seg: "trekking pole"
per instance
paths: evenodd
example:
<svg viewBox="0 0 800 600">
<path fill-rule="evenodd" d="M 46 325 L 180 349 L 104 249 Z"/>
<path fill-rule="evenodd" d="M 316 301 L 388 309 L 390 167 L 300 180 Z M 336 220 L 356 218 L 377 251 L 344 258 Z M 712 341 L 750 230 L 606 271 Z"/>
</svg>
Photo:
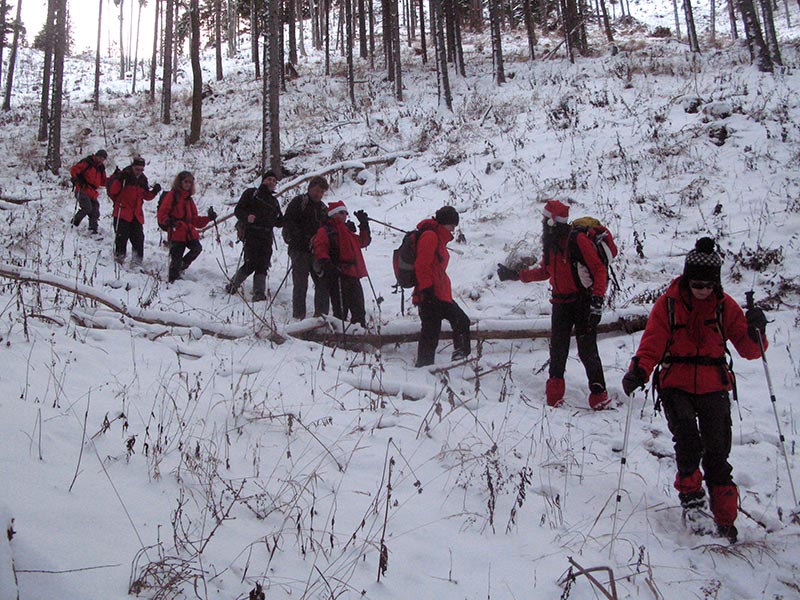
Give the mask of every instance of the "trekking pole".
<svg viewBox="0 0 800 600">
<path fill-rule="evenodd" d="M 216 239 L 220 248 L 220 251 L 222 256 L 223 266 L 227 275 L 228 270 L 225 257 L 224 250 L 222 246 L 220 235 L 218 228 L 217 221 L 215 218 L 213 221 L 215 231 Z"/>
<path fill-rule="evenodd" d="M 383 297 L 376 294 L 375 289 L 371 280 L 369 273 L 367 273 L 367 277 L 372 293 L 377 305 L 380 314 L 380 306 L 384 299 Z"/>
<path fill-rule="evenodd" d="M 269 310 L 273 304 L 279 292 L 282 288 L 292 270 L 292 265 L 290 264 L 285 274 L 278 287 L 274 293 L 272 299 L 267 307 L 265 312 Z"/>
<path fill-rule="evenodd" d="M 776 422 L 781 448 L 786 465 L 788 478 L 795 507 L 798 507 L 798 501 L 785 444 L 785 439 L 782 431 L 777 408 L 776 397 L 774 393 L 771 377 L 765 352 L 764 343 L 760 329 L 756 329 L 760 351 L 772 407 Z M 755 308 L 754 299 L 754 291 L 745 292 L 747 310 Z"/>
<path fill-rule="evenodd" d="M 631 420 L 632 414 L 633 401 L 635 397 L 635 392 L 629 399 L 628 403 L 624 435 L 617 490 L 616 491 L 614 515 L 612 523 L 612 533 L 610 545 L 610 555 L 613 555 L 613 550 L 617 532 L 617 522 L 619 507 L 621 499 L 621 492 L 625 467 L 627 463 L 627 453 Z"/>
<path fill-rule="evenodd" d="M 368 220 L 376 223 L 403 233 L 408 233 L 407 231 L 400 228 L 379 220 L 368 216 Z"/>
</svg>

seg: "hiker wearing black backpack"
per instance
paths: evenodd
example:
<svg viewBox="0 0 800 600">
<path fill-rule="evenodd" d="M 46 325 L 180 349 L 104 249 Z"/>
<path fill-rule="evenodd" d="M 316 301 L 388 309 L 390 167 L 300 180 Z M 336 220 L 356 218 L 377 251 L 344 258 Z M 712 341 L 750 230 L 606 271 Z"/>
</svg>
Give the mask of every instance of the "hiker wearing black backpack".
<svg viewBox="0 0 800 600">
<path fill-rule="evenodd" d="M 199 216 L 196 205 L 192 197 L 195 191 L 194 178 L 191 172 L 183 171 L 175 177 L 171 190 L 162 195 L 159 201 L 158 214 L 158 223 L 160 228 L 168 232 L 170 259 L 168 277 L 170 283 L 174 282 L 202 252 L 202 246 L 199 240 L 200 235 L 198 229 L 204 227 L 210 222 L 216 220 L 217 215 L 212 206 L 208 209 L 207 216 Z"/>
<path fill-rule="evenodd" d="M 351 323 L 358 324 L 366 328 L 365 301 L 360 279 L 368 275 L 361 249 L 370 245 L 371 239 L 367 212 L 360 210 L 353 213 L 359 223 L 358 233 L 355 233 L 356 226 L 347 220 L 348 210 L 343 201 L 329 202 L 326 223 L 319 228 L 312 241 L 318 274 L 327 287 L 333 315 L 344 322 L 349 312 Z"/>
<path fill-rule="evenodd" d="M 99 200 L 99 188 L 106 187 L 107 179 L 104 166 L 109 154 L 102 148 L 94 154 L 84 158 L 71 167 L 70 174 L 77 203 L 79 208 L 71 220 L 72 226 L 77 227 L 87 215 L 90 234 L 98 234 L 98 223 L 100 215 Z"/>
<path fill-rule="evenodd" d="M 309 276 L 314 283 L 314 317 L 328 314 L 330 305 L 328 289 L 313 269 L 314 257 L 310 241 L 327 218 L 327 207 L 321 200 L 329 187 L 328 182 L 322 176 L 316 176 L 310 179 L 306 193 L 294 197 L 288 205 L 284 214 L 283 237 L 286 242 L 291 263 L 291 271 L 293 287 L 292 300 L 292 311 L 294 319 L 304 319 L 306 315 L 306 299 Z"/>
<path fill-rule="evenodd" d="M 142 157 L 138 156 L 133 159 L 132 164 L 121 170 L 117 169 L 107 180 L 107 194 L 114 204 L 113 213 L 115 236 L 115 244 L 114 255 L 116 261 L 120 264 L 124 263 L 129 240 L 133 253 L 131 264 L 135 266 L 141 265 L 143 259 L 144 245 L 144 223 L 143 202 L 152 200 L 161 190 L 160 184 L 155 184 L 151 189 L 144 171 L 145 167 L 145 161 Z"/>
<path fill-rule="evenodd" d="M 266 301 L 266 276 L 271 263 L 273 247 L 273 228 L 283 226 L 283 215 L 274 193 L 278 180 L 275 171 L 269 170 L 264 173 L 259 188 L 249 188 L 244 191 L 234 210 L 237 221 L 236 227 L 243 245 L 243 263 L 225 287 L 226 292 L 234 295 L 249 275 L 253 273 L 253 289 L 252 302 Z"/>
<path fill-rule="evenodd" d="M 423 220 L 417 225 L 416 254 L 414 265 L 416 280 L 412 301 L 418 308 L 421 321 L 421 329 L 415 366 L 419 368 L 434 364 L 436 351 L 440 337 L 442 320 L 446 320 L 450 323 L 453 334 L 453 352 L 450 360 L 457 361 L 466 358 L 471 352 L 470 327 L 470 319 L 453 299 L 450 279 L 446 272 L 449 261 L 449 252 L 446 245 L 453 239 L 453 233 L 459 222 L 459 213 L 451 206 L 444 206 L 437 210 L 433 218 Z"/>
<path fill-rule="evenodd" d="M 674 485 L 684 510 L 684 521 L 695 529 L 701 523 L 706 501 L 702 485 L 704 478 L 708 488 L 711 508 L 718 534 L 734 542 L 738 534 L 734 523 L 738 510 L 738 490 L 732 478 L 732 467 L 728 461 L 732 440 L 729 391 L 735 390 L 733 373 L 726 358 L 727 350 L 726 342 L 730 341 L 742 357 L 751 360 L 761 357 L 759 333 L 766 349 L 767 341 L 764 335 L 767 321 L 763 311 L 756 306 L 745 313 L 732 297 L 723 291 L 721 280 L 722 258 L 716 250 L 714 240 L 707 237 L 697 241 L 694 249 L 686 255 L 683 274 L 672 281 L 666 292 L 655 302 L 637 351 L 622 381 L 623 390 L 629 396 L 644 386 L 653 372 L 653 385 L 657 392 L 673 438 L 677 471 Z"/>
<path fill-rule="evenodd" d="M 562 404 L 565 391 L 564 377 L 571 336 L 574 327 L 579 357 L 584 366 L 588 380 L 589 394 L 588 402 L 592 409 L 601 410 L 609 404 L 602 364 L 596 344 L 597 326 L 600 322 L 608 280 L 608 271 L 591 236 L 596 233 L 572 228 L 568 221 L 569 207 L 558 200 L 549 200 L 543 208 L 543 256 L 540 266 L 530 269 L 514 270 L 499 263 L 497 274 L 501 281 L 511 280 L 527 282 L 549 280 L 552 291 L 551 298 L 552 309 L 551 325 L 549 377 L 546 384 L 546 401 L 549 406 L 556 407 Z M 616 255 L 616 247 L 609 234 L 606 242 L 612 255 Z"/>
</svg>

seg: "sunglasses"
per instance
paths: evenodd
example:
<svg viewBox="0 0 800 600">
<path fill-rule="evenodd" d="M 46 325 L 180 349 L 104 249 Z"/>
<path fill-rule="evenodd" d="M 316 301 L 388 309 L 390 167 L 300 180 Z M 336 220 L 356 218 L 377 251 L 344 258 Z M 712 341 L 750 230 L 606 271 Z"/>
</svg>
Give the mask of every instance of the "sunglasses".
<svg viewBox="0 0 800 600">
<path fill-rule="evenodd" d="M 716 285 L 716 283 L 709 281 L 690 281 L 688 286 L 692 289 L 700 290 L 705 289 L 713 289 Z"/>
</svg>

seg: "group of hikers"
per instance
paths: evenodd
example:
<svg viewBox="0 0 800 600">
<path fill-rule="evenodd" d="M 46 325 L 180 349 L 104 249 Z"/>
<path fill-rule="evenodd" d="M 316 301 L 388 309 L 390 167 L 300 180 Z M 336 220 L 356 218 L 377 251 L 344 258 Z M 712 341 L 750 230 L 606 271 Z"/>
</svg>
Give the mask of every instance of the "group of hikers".
<svg viewBox="0 0 800 600">
<path fill-rule="evenodd" d="M 734 388 L 734 374 L 725 357 L 729 340 L 744 359 L 759 359 L 766 347 L 766 317 L 760 308 L 752 306 L 745 312 L 723 289 L 721 278 L 722 258 L 713 239 L 704 236 L 686 256 L 683 271 L 655 302 L 638 348 L 621 382 L 624 393 L 630 397 L 651 378 L 673 436 L 677 474 L 674 482 L 687 523 L 701 523 L 706 512 L 705 480 L 716 533 L 734 543 L 739 535 L 734 524 L 738 510 L 738 489 L 732 479 L 730 393 Z M 360 280 L 368 275 L 362 249 L 371 244 L 370 219 L 363 209 L 353 212 L 359 226 L 348 220 L 349 210 L 343 201 L 322 202 L 329 187 L 324 177 L 311 177 L 306 192 L 293 198 L 283 213 L 274 193 L 279 179 L 273 171 L 265 171 L 258 187 L 245 190 L 235 208 L 237 234 L 243 245 L 243 261 L 224 289 L 234 295 L 252 273 L 254 302 L 266 300 L 266 277 L 271 261 L 275 228 L 281 228 L 291 262 L 292 317 L 305 319 L 309 277 L 313 283 L 314 317 L 328 315 L 366 328 L 365 297 Z M 597 331 L 602 315 L 609 278 L 606 253 L 617 254 L 613 239 L 603 227 L 579 227 L 569 220 L 569 206 L 558 200 L 548 200 L 542 211 L 542 258 L 537 266 L 529 268 L 496 267 L 499 281 L 550 281 L 552 307 L 548 378 L 545 385 L 545 403 L 554 408 L 564 404 L 566 363 L 573 331 L 588 383 L 588 405 L 600 411 L 611 403 L 597 346 Z M 471 354 L 470 319 L 455 301 L 448 272 L 448 245 L 461 218 L 454 207 L 445 205 L 415 227 L 413 260 L 414 282 L 412 301 L 418 308 L 421 324 L 415 367 L 433 365 L 444 319 L 450 323 L 453 337 L 452 361 L 464 360 Z M 76 226 L 88 215 L 90 231 L 96 233 L 99 214 L 98 189 L 105 186 L 114 203 L 115 259 L 124 262 L 128 241 L 139 264 L 143 255 L 143 203 L 158 196 L 160 185 L 149 187 L 141 157 L 107 179 L 104 168 L 107 152 L 100 150 L 71 169 L 79 209 L 71 221 Z M 194 178 L 189 171 L 181 171 L 159 201 L 158 223 L 168 234 L 170 250 L 169 281 L 173 283 L 202 251 L 198 230 L 217 218 L 212 207 L 201 217 L 193 200 Z"/>
</svg>

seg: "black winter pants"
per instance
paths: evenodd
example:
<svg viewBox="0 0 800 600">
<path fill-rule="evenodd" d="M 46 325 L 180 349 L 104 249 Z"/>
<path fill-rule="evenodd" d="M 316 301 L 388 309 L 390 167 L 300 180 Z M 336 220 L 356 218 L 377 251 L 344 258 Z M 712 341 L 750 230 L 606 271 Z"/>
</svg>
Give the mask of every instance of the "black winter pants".
<svg viewBox="0 0 800 600">
<path fill-rule="evenodd" d="M 703 472 L 708 486 L 729 485 L 733 483 L 731 475 L 732 467 L 728 461 L 732 443 L 732 424 L 729 395 L 725 391 L 699 395 L 686 392 L 678 389 L 661 389 L 660 397 L 669 428 L 673 436 L 678 475 L 689 476 L 698 469 L 702 461 Z"/>
<path fill-rule="evenodd" d="M 314 284 L 314 312 L 316 316 L 328 314 L 330 306 L 328 288 L 313 269 L 314 258 L 311 252 L 295 251 L 289 252 L 292 268 L 292 281 L 293 285 L 292 302 L 293 319 L 302 319 L 306 318 L 306 298 L 308 286 L 308 278 L 311 277 Z"/>
<path fill-rule="evenodd" d="M 445 302 L 438 299 L 423 301 L 418 308 L 421 321 L 421 327 L 416 366 L 424 366 L 434 364 L 436 350 L 438 345 L 442 321 L 447 320 L 450 324 L 453 334 L 454 351 L 463 351 L 467 354 L 471 352 L 470 329 L 470 319 L 462 309 L 454 302 Z"/>
<path fill-rule="evenodd" d="M 363 291 L 359 278 L 339 274 L 327 277 L 327 284 L 331 307 L 333 316 L 342 320 L 346 319 L 349 311 L 351 323 L 358 323 L 366 328 L 365 303 Z"/>
<path fill-rule="evenodd" d="M 273 249 L 271 236 L 270 238 L 263 238 L 245 239 L 243 251 L 243 263 L 232 279 L 233 287 L 238 288 L 251 274 L 262 275 L 266 275 L 271 263 L 271 258 Z"/>
<path fill-rule="evenodd" d="M 180 277 L 181 272 L 185 270 L 202 252 L 202 244 L 197 240 L 193 240 L 186 242 L 180 242 L 174 241 L 170 242 L 169 283 Z"/>
<path fill-rule="evenodd" d="M 579 357 L 584 366 L 588 380 L 590 391 L 596 391 L 596 384 L 606 388 L 602 364 L 597 348 L 596 337 L 596 327 L 590 327 L 587 323 L 589 314 L 590 302 L 590 297 L 582 297 L 572 302 L 552 303 L 549 377 L 563 379 L 569 351 L 570 339 L 574 327 Z"/>
<path fill-rule="evenodd" d="M 99 202 L 97 198 L 91 198 L 85 194 L 80 192 L 75 193 L 79 208 L 72 220 L 73 226 L 78 226 L 82 221 L 84 217 L 88 216 L 89 222 L 89 230 L 95 233 L 98 231 L 98 223 L 100 215 Z"/>
<path fill-rule="evenodd" d="M 127 250 L 128 241 L 130 241 L 134 256 L 134 260 L 139 262 L 143 259 L 144 239 L 143 225 L 136 220 L 130 221 L 115 219 L 114 225 L 115 231 L 115 257 L 120 261 L 124 260 Z"/>
</svg>

